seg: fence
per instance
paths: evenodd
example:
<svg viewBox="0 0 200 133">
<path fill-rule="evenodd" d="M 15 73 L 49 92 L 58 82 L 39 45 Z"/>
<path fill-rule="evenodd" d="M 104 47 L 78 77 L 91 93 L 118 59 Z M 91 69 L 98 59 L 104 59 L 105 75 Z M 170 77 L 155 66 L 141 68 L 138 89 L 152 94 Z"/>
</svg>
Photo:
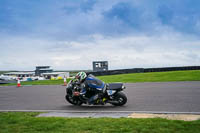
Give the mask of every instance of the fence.
<svg viewBox="0 0 200 133">
<path fill-rule="evenodd" d="M 189 70 L 200 70 L 200 66 L 186 66 L 182 67 L 172 67 L 156 68 L 139 68 L 127 69 L 111 70 L 105 71 L 93 72 L 89 72 L 86 74 L 92 74 L 96 76 L 111 75 L 121 74 L 134 73 L 138 73 L 153 72 L 158 72 L 173 71 Z"/>
</svg>

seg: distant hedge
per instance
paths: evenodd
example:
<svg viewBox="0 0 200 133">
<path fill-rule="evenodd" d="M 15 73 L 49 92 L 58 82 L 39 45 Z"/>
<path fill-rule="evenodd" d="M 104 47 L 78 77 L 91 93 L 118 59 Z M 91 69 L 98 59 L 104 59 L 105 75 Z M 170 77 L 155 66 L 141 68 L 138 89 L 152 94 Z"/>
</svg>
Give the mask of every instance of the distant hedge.
<svg viewBox="0 0 200 133">
<path fill-rule="evenodd" d="M 86 73 L 88 74 L 92 74 L 96 76 L 111 75 L 121 74 L 134 73 L 138 73 L 153 72 L 157 72 L 172 71 L 190 70 L 200 70 L 200 66 L 185 66 L 181 67 L 171 67 L 155 68 L 140 68 L 126 69 L 110 70 L 106 71 L 90 72 Z"/>
</svg>

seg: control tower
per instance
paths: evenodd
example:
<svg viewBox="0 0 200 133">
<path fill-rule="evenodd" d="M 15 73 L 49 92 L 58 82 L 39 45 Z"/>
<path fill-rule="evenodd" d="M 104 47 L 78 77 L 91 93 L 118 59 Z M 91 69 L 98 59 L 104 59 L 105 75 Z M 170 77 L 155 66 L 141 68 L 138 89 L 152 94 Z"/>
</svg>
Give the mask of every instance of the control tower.
<svg viewBox="0 0 200 133">
<path fill-rule="evenodd" d="M 108 71 L 108 61 L 93 61 L 93 71 Z"/>
</svg>

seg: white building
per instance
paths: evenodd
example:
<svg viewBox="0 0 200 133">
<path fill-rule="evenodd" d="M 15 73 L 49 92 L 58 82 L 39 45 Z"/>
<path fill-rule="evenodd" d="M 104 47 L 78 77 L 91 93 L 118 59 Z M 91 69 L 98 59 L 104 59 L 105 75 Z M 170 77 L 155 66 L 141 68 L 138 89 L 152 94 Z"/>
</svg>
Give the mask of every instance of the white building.
<svg viewBox="0 0 200 133">
<path fill-rule="evenodd" d="M 20 77 L 33 77 L 35 74 L 35 72 L 11 72 L 7 73 L 2 74 L 6 76 Z"/>
<path fill-rule="evenodd" d="M 47 79 L 53 79 L 51 78 L 59 79 L 63 79 L 65 76 L 65 78 L 69 78 L 70 75 L 69 72 L 53 72 L 49 73 L 44 73 L 41 75 Z"/>
</svg>

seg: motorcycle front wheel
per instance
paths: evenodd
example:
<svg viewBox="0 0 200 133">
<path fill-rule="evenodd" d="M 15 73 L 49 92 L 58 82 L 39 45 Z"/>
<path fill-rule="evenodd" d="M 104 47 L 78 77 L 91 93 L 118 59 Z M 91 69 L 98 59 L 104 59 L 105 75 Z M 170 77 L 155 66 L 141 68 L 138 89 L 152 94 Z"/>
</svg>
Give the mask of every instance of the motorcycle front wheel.
<svg viewBox="0 0 200 133">
<path fill-rule="evenodd" d="M 66 95 L 65 98 L 68 102 L 74 105 L 78 105 L 78 106 L 82 105 L 83 101 L 82 103 L 78 98 L 74 98 L 69 95 Z"/>
<path fill-rule="evenodd" d="M 127 98 L 125 94 L 121 92 L 117 92 L 119 93 L 116 93 L 114 97 L 114 101 L 116 101 L 116 103 L 111 103 L 112 105 L 117 106 L 124 106 L 122 105 L 126 104 L 127 100 Z"/>
</svg>

